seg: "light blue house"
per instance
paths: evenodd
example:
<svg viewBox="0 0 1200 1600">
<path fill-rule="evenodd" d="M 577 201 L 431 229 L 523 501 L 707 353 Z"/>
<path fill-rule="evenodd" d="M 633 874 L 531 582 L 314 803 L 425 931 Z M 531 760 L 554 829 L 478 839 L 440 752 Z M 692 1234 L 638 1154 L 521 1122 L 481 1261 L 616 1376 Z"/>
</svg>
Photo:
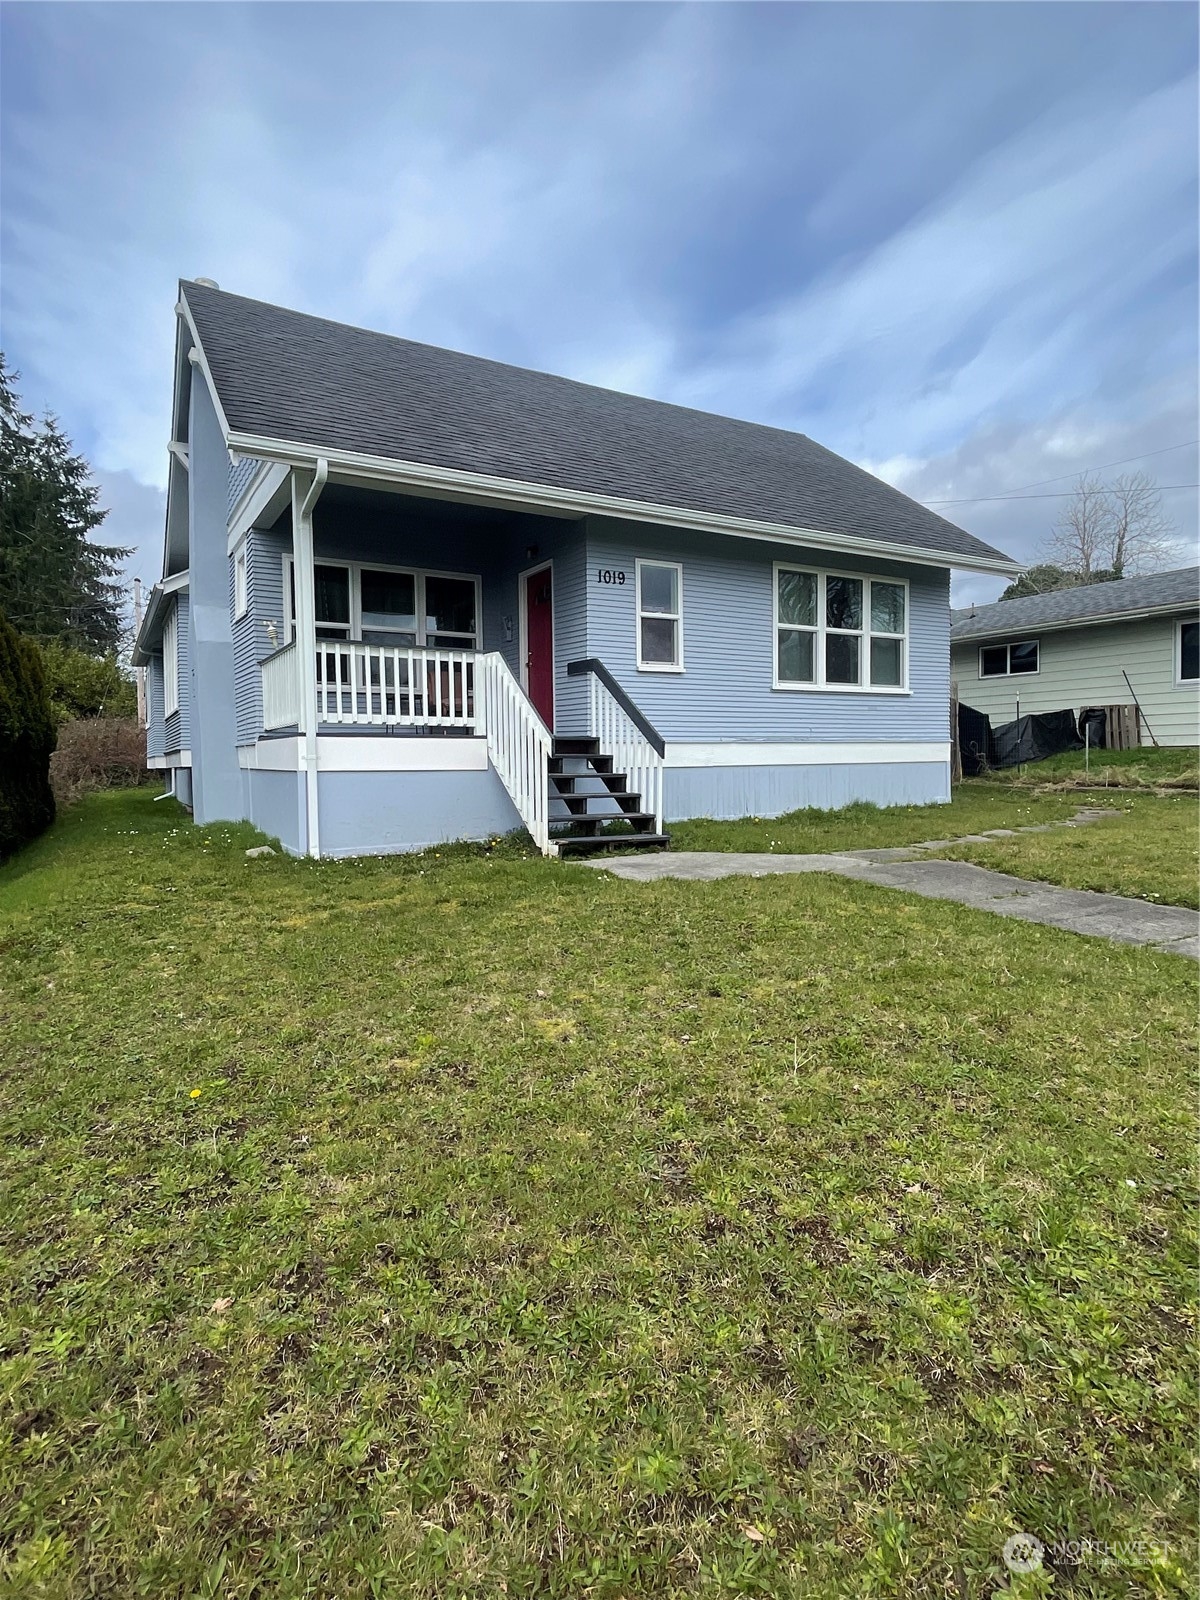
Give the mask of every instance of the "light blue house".
<svg viewBox="0 0 1200 1600">
<path fill-rule="evenodd" d="M 546 854 L 637 842 L 662 845 L 670 819 L 778 814 L 803 805 L 937 802 L 949 798 L 949 576 L 953 566 L 1011 575 L 1015 562 L 803 436 L 617 393 L 357 329 L 238 297 L 202 280 L 180 284 L 164 576 L 153 591 L 134 654 L 149 670 L 150 758 L 201 822 L 247 818 L 295 852 L 332 856 L 407 850 L 525 827 Z"/>
</svg>

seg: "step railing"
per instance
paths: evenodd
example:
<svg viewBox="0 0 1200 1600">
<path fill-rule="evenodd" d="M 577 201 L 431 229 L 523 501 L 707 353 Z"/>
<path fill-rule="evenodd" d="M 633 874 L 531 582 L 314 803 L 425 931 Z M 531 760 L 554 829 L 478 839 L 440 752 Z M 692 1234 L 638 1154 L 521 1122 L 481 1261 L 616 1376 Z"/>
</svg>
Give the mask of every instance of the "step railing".
<svg viewBox="0 0 1200 1600">
<path fill-rule="evenodd" d="M 545 856 L 557 855 L 557 847 L 549 838 L 549 761 L 553 737 L 498 651 L 475 656 L 475 692 L 490 759 L 539 851 Z"/>
<path fill-rule="evenodd" d="M 613 757 L 614 771 L 626 773 L 629 789 L 640 793 L 642 811 L 653 815 L 655 832 L 663 831 L 663 777 L 665 741 L 598 658 L 587 658 L 569 663 L 566 670 L 569 676 L 587 675 L 589 679 L 589 734 L 598 740 L 600 753 Z"/>
</svg>

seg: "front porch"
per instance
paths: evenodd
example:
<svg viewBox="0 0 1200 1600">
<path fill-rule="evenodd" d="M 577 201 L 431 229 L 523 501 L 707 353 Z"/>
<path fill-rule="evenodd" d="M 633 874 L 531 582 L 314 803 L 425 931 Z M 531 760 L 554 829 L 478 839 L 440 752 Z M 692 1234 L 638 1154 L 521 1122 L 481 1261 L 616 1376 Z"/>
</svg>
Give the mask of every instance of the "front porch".
<svg viewBox="0 0 1200 1600">
<path fill-rule="evenodd" d="M 244 687 L 255 703 L 251 736 L 240 757 L 253 808 L 275 808 L 288 826 L 289 847 L 318 854 L 400 849 L 526 827 L 540 852 L 603 846 L 608 823 L 625 822 L 646 842 L 662 838 L 662 742 L 599 664 L 568 655 L 572 641 L 585 642 L 582 531 L 560 522 L 353 488 L 293 475 L 290 498 L 268 528 L 249 530 L 241 555 L 235 550 L 235 644 L 241 640 Z M 271 650 L 253 649 L 263 632 Z"/>
</svg>

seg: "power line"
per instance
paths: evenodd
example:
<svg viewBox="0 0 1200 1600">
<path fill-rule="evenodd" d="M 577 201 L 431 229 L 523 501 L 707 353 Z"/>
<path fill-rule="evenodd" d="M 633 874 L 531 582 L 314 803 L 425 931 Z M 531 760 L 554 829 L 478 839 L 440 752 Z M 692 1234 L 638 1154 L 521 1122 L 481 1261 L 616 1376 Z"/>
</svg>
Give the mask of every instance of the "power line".
<svg viewBox="0 0 1200 1600">
<path fill-rule="evenodd" d="M 1033 482 L 996 496 L 975 497 L 984 500 L 1001 499 L 1020 496 L 1023 491 L 1040 488 L 1050 483 L 1109 469 L 1156 456 L 1196 446 L 1200 440 L 1192 440 L 1177 445 L 1154 450 L 1141 455 L 1062 474 L 1050 479 Z M 936 500 L 923 502 L 930 505 L 945 504 L 975 503 L 966 499 Z M 1169 487 L 1193 487 L 1189 486 L 1164 486 Z"/>
<path fill-rule="evenodd" d="M 1026 500 L 1050 498 L 1074 498 L 1075 491 L 1060 491 L 1046 494 L 1021 494 L 1011 493 L 1003 495 L 975 497 L 955 500 L 939 500 L 922 502 L 927 505 L 951 505 L 1011 500 Z M 1181 484 L 1177 485 L 1154 485 L 1155 491 L 1160 492 L 1200 488 L 1200 484 Z M 1101 489 L 1094 492 L 1107 494 L 1119 492 L 1111 489 Z"/>
</svg>

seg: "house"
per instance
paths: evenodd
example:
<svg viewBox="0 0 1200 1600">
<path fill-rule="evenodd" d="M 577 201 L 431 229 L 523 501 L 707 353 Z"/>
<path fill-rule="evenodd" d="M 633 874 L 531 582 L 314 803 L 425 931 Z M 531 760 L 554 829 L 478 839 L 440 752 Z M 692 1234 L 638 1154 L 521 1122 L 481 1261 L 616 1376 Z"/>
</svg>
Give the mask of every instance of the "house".
<svg viewBox="0 0 1200 1600">
<path fill-rule="evenodd" d="M 641 843 L 662 844 L 669 819 L 778 814 L 798 806 L 942 801 L 949 797 L 949 570 L 1014 574 L 1013 561 L 808 438 L 377 334 L 236 296 L 198 279 L 180 283 L 163 578 L 151 594 L 134 659 L 148 667 L 150 756 L 201 823 L 246 817 L 295 852 L 326 856 L 406 850 L 526 827 L 543 852 L 604 846 L 606 820 L 626 817 Z"/>
<path fill-rule="evenodd" d="M 1194 567 L 1063 590 L 954 611 L 951 632 L 951 673 L 961 701 L 987 716 L 994 727 L 1020 715 L 1136 703 L 1140 708 L 1141 742 L 1183 746 L 1200 744 L 1200 568 Z"/>
</svg>

